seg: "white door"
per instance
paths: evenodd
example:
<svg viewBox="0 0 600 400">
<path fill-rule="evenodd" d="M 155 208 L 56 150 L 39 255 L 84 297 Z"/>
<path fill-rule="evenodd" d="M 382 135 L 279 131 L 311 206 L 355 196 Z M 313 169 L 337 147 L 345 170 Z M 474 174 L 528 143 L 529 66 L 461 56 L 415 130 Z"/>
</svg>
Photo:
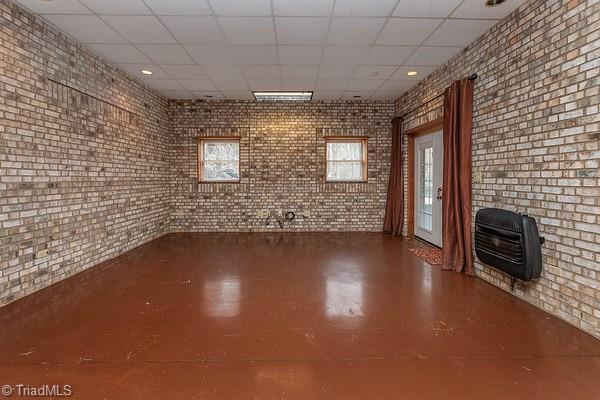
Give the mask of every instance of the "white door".
<svg viewBox="0 0 600 400">
<path fill-rule="evenodd" d="M 441 131 L 414 138 L 414 145 L 415 163 L 414 174 L 415 189 L 414 198 L 415 202 L 414 229 L 414 235 L 442 248 L 442 185 L 443 177 L 442 173 L 443 161 L 443 136 Z"/>
</svg>

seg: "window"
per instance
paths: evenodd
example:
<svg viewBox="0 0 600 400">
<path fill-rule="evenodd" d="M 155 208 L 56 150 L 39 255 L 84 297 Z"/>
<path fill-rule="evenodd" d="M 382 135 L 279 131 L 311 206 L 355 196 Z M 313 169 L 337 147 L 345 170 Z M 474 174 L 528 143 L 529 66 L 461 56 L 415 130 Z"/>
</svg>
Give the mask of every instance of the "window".
<svg viewBox="0 0 600 400">
<path fill-rule="evenodd" d="M 347 138 L 326 138 L 326 150 L 327 164 L 326 181 L 335 182 L 367 182 L 367 138 L 345 137 Z"/>
<path fill-rule="evenodd" d="M 199 165 L 198 169 L 200 182 L 240 182 L 240 177 L 239 157 L 240 151 L 240 143 L 239 138 L 224 138 L 214 137 L 212 138 L 200 138 L 198 143 Z"/>
</svg>

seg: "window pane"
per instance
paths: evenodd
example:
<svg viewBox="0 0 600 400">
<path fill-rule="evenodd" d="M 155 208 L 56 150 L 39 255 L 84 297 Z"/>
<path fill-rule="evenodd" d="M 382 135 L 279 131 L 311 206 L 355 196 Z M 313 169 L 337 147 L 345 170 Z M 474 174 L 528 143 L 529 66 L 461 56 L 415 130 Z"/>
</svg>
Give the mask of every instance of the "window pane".
<svg viewBox="0 0 600 400">
<path fill-rule="evenodd" d="M 327 171 L 327 180 L 354 181 L 358 181 L 363 180 L 362 161 L 329 161 Z"/>
<path fill-rule="evenodd" d="M 226 161 L 235 160 L 239 160 L 239 142 L 204 142 L 204 160 L 217 160 Z"/>
<path fill-rule="evenodd" d="M 239 141 L 233 140 L 220 141 L 218 140 L 212 141 L 208 140 L 203 142 L 202 146 L 203 174 L 201 178 L 204 181 L 237 181 L 240 179 L 239 168 Z"/>
<path fill-rule="evenodd" d="M 327 160 L 343 160 L 362 161 L 363 155 L 362 142 L 327 142 Z"/>
<path fill-rule="evenodd" d="M 235 181 L 239 180 L 239 166 L 238 161 L 205 161 L 203 171 L 203 179 L 208 181 L 212 180 L 225 181 Z"/>
</svg>

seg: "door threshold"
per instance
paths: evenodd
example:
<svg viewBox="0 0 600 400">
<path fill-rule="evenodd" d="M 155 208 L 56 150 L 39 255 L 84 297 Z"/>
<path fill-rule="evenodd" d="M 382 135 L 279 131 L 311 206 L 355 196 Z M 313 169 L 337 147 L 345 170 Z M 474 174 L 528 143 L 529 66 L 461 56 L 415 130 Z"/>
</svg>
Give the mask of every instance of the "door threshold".
<svg viewBox="0 0 600 400">
<path fill-rule="evenodd" d="M 415 239 L 418 241 L 433 247 L 437 248 L 441 250 L 443 248 L 441 247 L 436 245 L 426 240 L 421 238 L 416 235 L 413 235 L 414 239 Z"/>
</svg>

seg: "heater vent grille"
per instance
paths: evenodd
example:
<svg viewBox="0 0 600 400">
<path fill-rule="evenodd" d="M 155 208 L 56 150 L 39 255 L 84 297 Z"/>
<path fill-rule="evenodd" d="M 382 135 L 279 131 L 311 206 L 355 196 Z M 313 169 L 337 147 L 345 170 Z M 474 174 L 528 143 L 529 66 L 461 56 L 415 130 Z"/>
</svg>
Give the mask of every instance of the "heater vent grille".
<svg viewBox="0 0 600 400">
<path fill-rule="evenodd" d="M 486 264 L 504 271 L 516 278 L 524 280 L 530 280 L 539 277 L 541 272 L 541 245 L 542 241 L 539 236 L 536 223 L 533 218 L 504 210 L 492 208 L 479 210 L 476 217 L 475 230 L 475 250 L 478 258 Z"/>
</svg>

